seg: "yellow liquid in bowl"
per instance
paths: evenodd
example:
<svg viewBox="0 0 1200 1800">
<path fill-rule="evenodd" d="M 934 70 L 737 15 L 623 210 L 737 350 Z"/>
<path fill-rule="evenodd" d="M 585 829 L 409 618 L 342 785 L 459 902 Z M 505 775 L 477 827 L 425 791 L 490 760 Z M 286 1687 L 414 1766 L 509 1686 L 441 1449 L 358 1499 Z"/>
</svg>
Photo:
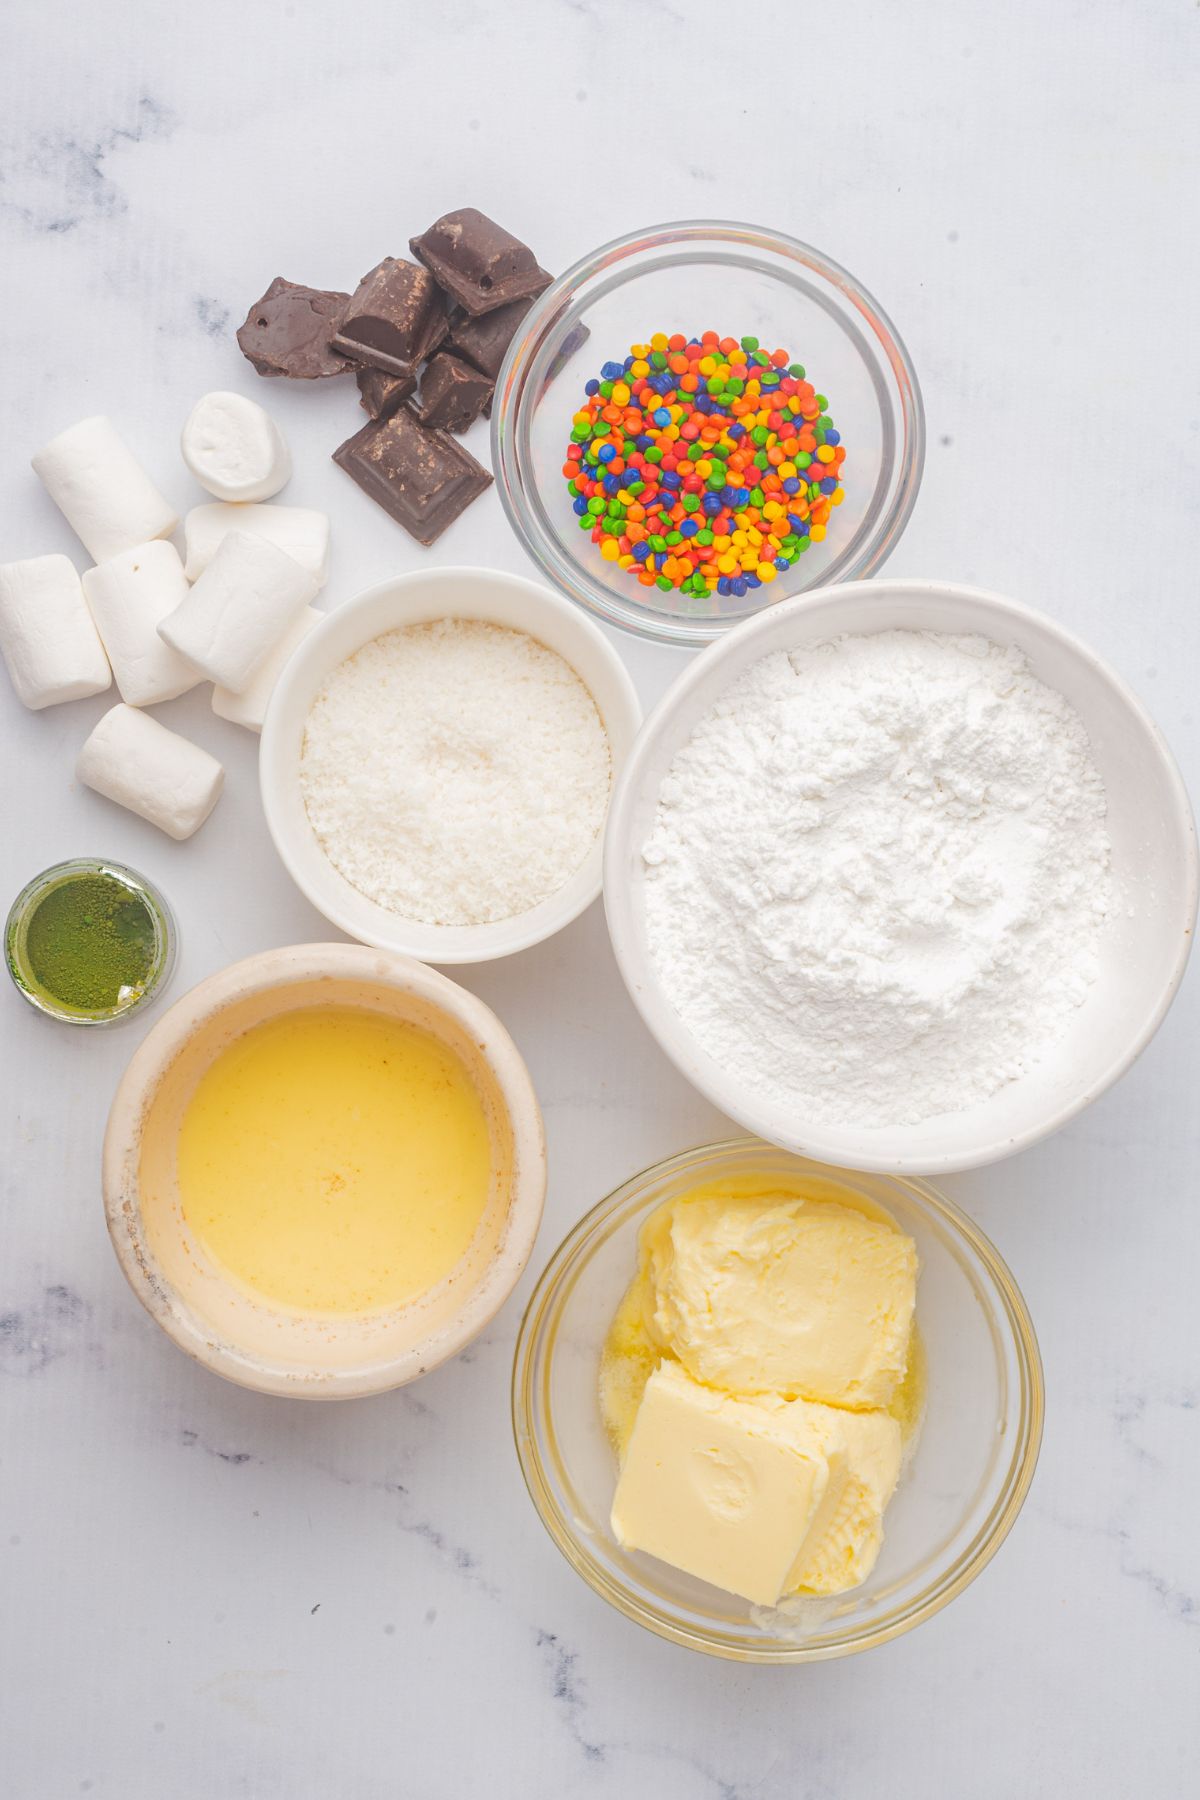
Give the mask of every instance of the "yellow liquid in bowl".
<svg viewBox="0 0 1200 1800">
<path fill-rule="evenodd" d="M 449 1046 L 421 1028 L 363 1008 L 330 1005 L 288 1012 L 251 1028 L 225 1048 L 202 1075 L 184 1113 L 177 1149 L 178 1189 L 185 1221 L 212 1259 L 257 1295 L 303 1312 L 354 1313 L 397 1306 L 427 1291 L 449 1275 L 466 1252 L 484 1213 L 490 1189 L 491 1143 L 485 1107 L 465 1064 Z"/>
</svg>

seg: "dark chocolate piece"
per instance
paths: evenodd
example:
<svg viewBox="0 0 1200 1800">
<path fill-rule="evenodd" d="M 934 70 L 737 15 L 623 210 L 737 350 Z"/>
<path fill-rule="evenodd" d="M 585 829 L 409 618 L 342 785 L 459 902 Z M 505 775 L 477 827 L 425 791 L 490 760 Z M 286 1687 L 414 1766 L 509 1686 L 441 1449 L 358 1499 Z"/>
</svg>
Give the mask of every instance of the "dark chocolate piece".
<svg viewBox="0 0 1200 1800">
<path fill-rule="evenodd" d="M 416 390 L 415 376 L 398 376 L 381 369 L 363 367 L 357 373 L 356 378 L 361 397 L 360 403 L 373 419 L 387 418 Z"/>
<path fill-rule="evenodd" d="M 431 545 L 492 482 L 492 476 L 459 444 L 442 432 L 429 430 L 420 424 L 407 406 L 402 406 L 390 418 L 369 423 L 336 450 L 332 459 L 421 544 Z"/>
<path fill-rule="evenodd" d="M 261 376 L 287 376 L 294 379 L 318 379 L 345 373 L 352 365 L 330 345 L 333 334 L 339 328 L 350 297 L 345 293 L 314 289 L 276 277 L 260 300 L 254 304 L 236 335 L 239 346 Z"/>
<path fill-rule="evenodd" d="M 475 208 L 466 208 L 443 216 L 420 237 L 410 240 L 410 248 L 433 273 L 439 283 L 473 316 L 485 314 L 522 298 L 531 298 L 546 289 L 553 278 L 538 266 L 529 248 Z"/>
<path fill-rule="evenodd" d="M 532 298 L 528 297 L 478 317 L 460 313 L 452 321 L 448 348 L 496 381 L 506 352 L 520 322 L 532 304 Z"/>
<path fill-rule="evenodd" d="M 458 358 L 440 350 L 427 364 L 422 377 L 418 416 L 422 424 L 428 427 L 459 433 L 466 431 L 478 417 L 494 390 L 494 381 Z"/>
<path fill-rule="evenodd" d="M 443 297 L 429 271 L 419 265 L 388 256 L 364 277 L 349 301 L 343 322 L 333 341 L 336 349 L 356 360 L 402 376 L 415 374 L 415 368 L 445 337 L 448 325 Z"/>
</svg>

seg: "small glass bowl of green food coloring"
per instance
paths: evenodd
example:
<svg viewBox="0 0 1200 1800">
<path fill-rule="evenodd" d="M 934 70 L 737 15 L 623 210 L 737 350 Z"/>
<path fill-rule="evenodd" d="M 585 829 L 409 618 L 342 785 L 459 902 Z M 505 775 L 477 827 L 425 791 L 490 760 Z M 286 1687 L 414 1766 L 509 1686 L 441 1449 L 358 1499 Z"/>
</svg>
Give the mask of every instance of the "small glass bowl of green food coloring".
<svg viewBox="0 0 1200 1800">
<path fill-rule="evenodd" d="M 62 862 L 38 874 L 18 895 L 9 912 L 5 934 L 6 963 L 15 987 L 35 1009 L 71 1025 L 102 1026 L 120 1022 L 149 1003 L 167 984 L 176 960 L 177 926 L 170 908 L 159 890 L 133 869 L 101 859 L 83 858 Z"/>
</svg>

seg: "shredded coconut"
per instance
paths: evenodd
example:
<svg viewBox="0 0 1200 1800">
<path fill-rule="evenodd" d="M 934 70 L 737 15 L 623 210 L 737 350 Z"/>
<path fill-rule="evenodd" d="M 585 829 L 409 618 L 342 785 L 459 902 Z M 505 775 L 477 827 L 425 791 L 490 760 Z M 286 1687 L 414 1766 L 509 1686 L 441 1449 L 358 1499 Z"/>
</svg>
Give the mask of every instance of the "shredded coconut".
<svg viewBox="0 0 1200 1800">
<path fill-rule="evenodd" d="M 890 630 L 767 655 L 732 684 L 676 756 L 660 787 L 655 823 L 643 850 L 648 944 L 665 995 L 713 1058 L 762 1095 L 800 1107 L 815 1123 L 872 1126 L 912 1123 L 978 1103 L 1029 1069 L 1062 1034 L 1096 974 L 1099 938 L 1111 895 L 1105 793 L 1082 722 L 1065 700 L 1034 677 L 1020 651 L 979 637 Z"/>
<path fill-rule="evenodd" d="M 331 862 L 355 888 L 391 912 L 426 924 L 473 925 L 519 916 L 561 888 L 582 865 L 604 824 L 611 778 L 611 748 L 593 697 L 567 661 L 525 633 L 478 621 L 451 618 L 395 630 L 376 638 L 340 665 L 319 692 L 308 715 L 301 759 L 301 787 L 312 826 Z"/>
</svg>

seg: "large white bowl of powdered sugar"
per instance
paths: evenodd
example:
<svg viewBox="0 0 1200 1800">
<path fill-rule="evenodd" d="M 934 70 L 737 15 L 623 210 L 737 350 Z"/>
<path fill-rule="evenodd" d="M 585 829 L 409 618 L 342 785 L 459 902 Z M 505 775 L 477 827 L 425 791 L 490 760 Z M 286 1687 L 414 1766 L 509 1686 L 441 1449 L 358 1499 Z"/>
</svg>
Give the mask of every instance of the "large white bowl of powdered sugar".
<svg viewBox="0 0 1200 1800">
<path fill-rule="evenodd" d="M 641 712 L 631 679 L 606 635 L 572 604 L 522 578 L 486 569 L 448 568 L 405 575 L 371 589 L 324 617 L 293 653 L 272 694 L 260 747 L 260 782 L 267 824 L 283 862 L 309 900 L 336 926 L 368 944 L 439 964 L 484 961 L 528 948 L 572 921 L 600 893 L 603 837 L 612 787 L 636 736 Z"/>
<path fill-rule="evenodd" d="M 1197 909 L 1197 837 L 1183 783 L 1161 734 L 1117 675 L 1048 617 L 1001 597 L 948 584 L 881 580 L 819 590 L 766 611 L 699 656 L 648 719 L 613 796 L 605 858 L 605 903 L 617 961 L 642 1018 L 674 1062 L 717 1106 L 769 1141 L 828 1162 L 874 1170 L 939 1173 L 988 1163 L 1025 1147 L 1064 1123 L 1123 1074 L 1160 1025 L 1183 974 Z"/>
</svg>

